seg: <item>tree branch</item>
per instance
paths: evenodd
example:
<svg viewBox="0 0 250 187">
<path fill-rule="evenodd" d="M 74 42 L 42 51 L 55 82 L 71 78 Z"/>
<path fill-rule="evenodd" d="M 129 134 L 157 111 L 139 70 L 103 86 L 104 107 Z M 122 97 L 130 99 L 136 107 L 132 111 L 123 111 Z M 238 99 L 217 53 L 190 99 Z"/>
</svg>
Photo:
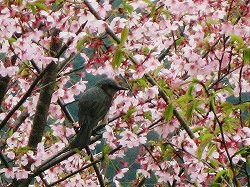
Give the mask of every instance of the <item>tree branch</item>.
<svg viewBox="0 0 250 187">
<path fill-rule="evenodd" d="M 85 148 L 85 149 L 87 153 L 90 157 L 91 164 L 92 163 L 94 163 L 95 163 L 95 164 L 93 164 L 93 167 L 96 173 L 97 177 L 99 181 L 99 183 L 101 187 L 105 187 L 105 185 L 101 174 L 98 167 L 97 167 L 96 163 L 95 162 L 95 160 L 92 153 L 91 152 L 88 146 Z"/>
<path fill-rule="evenodd" d="M 44 130 L 47 124 L 47 119 L 49 108 L 51 101 L 52 95 L 54 91 L 55 83 L 57 76 L 58 64 L 54 63 L 53 63 L 51 67 L 46 73 L 43 80 L 42 85 L 41 91 L 37 105 L 36 111 L 34 117 L 33 124 L 29 139 L 28 145 L 32 148 L 36 148 L 38 143 L 42 140 L 42 135 L 43 137 Z"/>
</svg>

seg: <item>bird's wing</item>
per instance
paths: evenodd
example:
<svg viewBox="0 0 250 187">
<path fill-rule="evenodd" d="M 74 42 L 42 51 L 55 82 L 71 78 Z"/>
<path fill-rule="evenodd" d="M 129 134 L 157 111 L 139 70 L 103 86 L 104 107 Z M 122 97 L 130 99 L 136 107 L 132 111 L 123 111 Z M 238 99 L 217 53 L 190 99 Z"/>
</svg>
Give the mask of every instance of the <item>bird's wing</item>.
<svg viewBox="0 0 250 187">
<path fill-rule="evenodd" d="M 90 89 L 83 93 L 83 94 L 79 102 L 78 107 L 78 113 L 79 123 L 80 127 L 84 126 L 89 122 L 87 121 L 91 119 L 90 118 L 93 108 L 92 110 L 93 106 L 93 91 L 90 91 L 93 89 Z"/>
<path fill-rule="evenodd" d="M 107 113 L 109 109 L 111 104 L 112 98 L 107 95 L 102 89 L 95 87 L 86 91 L 82 96 L 82 97 L 79 102 L 78 112 L 79 122 L 80 126 L 84 126 L 86 122 L 86 117 L 91 118 L 91 120 L 94 124 L 93 128 L 100 120 L 102 120 Z"/>
<path fill-rule="evenodd" d="M 92 126 L 91 122 L 86 119 L 86 120 L 83 126 L 82 125 L 76 135 L 75 139 L 71 142 L 71 147 L 74 148 L 83 148 L 89 144 L 91 135 L 92 133 Z"/>
</svg>

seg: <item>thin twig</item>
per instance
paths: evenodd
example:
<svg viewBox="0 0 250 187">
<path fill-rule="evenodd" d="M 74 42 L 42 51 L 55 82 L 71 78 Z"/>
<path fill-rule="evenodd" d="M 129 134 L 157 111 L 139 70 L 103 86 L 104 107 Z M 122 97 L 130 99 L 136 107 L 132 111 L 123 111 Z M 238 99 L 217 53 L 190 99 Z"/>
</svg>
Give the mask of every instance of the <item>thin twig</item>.
<svg viewBox="0 0 250 187">
<path fill-rule="evenodd" d="M 99 169 L 96 164 L 97 163 L 93 164 L 93 168 L 94 168 L 96 174 L 99 181 L 99 183 L 101 187 L 105 187 L 105 184 Z M 92 153 L 91 152 L 88 146 L 85 148 L 85 149 L 87 153 L 90 157 L 91 164 L 92 163 L 96 162 L 95 161 L 95 160 Z"/>
</svg>

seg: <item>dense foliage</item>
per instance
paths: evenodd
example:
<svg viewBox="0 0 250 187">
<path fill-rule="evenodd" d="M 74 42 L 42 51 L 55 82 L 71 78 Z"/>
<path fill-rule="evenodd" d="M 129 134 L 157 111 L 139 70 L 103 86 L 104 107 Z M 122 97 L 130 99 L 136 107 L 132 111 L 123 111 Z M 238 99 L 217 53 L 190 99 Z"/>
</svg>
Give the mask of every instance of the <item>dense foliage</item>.
<svg viewBox="0 0 250 187">
<path fill-rule="evenodd" d="M 149 178 L 155 177 L 159 186 L 250 186 L 250 135 L 249 100 L 242 98 L 245 93 L 247 97 L 250 90 L 250 0 L 161 0 L 153 2 L 148 0 L 99 1 L 69 0 L 2 0 L 0 4 L 0 87 L 1 185 L 24 186 L 48 186 L 52 185 L 65 186 L 103 186 L 113 183 L 119 186 L 144 186 Z M 69 150 L 61 160 L 54 159 L 46 163 L 47 159 L 68 145 L 78 126 L 67 108 L 68 104 L 74 102 L 76 97 L 86 89 L 85 73 L 96 75 L 105 74 L 129 88 L 128 92 L 118 92 L 109 113 L 110 121 L 106 126 L 102 138 L 106 141 L 99 153 L 94 147 L 99 144 L 101 136 L 96 133 L 90 146 L 83 150 Z M 134 167 L 134 163 L 140 166 L 133 180 L 122 183 L 122 179 L 128 170 Z M 133 164 L 122 161 L 133 147 L 138 147 L 139 151 Z M 115 168 L 117 172 L 112 178 L 108 177 L 106 166 Z M 158 134 L 158 138 L 150 139 L 148 135 L 152 130 Z M 114 164 L 113 159 L 121 159 L 121 164 Z M 77 57 L 81 64 L 74 65 Z M 235 98 L 234 103 L 228 98 Z"/>
</svg>

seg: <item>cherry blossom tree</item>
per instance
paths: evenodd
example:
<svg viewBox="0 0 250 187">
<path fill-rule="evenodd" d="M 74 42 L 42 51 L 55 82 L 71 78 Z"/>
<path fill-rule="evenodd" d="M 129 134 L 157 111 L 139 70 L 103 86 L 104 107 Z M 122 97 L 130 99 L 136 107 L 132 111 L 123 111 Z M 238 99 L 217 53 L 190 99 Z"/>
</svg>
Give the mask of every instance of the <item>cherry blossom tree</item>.
<svg viewBox="0 0 250 187">
<path fill-rule="evenodd" d="M 145 186 L 148 180 L 155 178 L 155 186 L 250 186 L 250 127 L 249 108 L 250 76 L 250 0 L 182 0 L 167 0 L 149 1 L 131 0 L 115 1 L 53 0 L 2 0 L 0 4 L 0 86 L 1 184 L 5 186 L 106 186 L 112 183 L 118 186 Z M 118 93 L 109 112 L 109 124 L 101 124 L 94 131 L 91 144 L 82 150 L 72 150 L 67 147 L 78 127 L 68 107 L 86 88 L 87 82 L 85 78 L 87 74 L 108 76 L 127 86 L 128 91 Z M 139 165 L 133 180 L 124 182 L 123 178 L 135 164 Z M 129 152 L 136 146 L 139 150 L 132 164 L 124 161 Z M 117 173 L 110 177 L 107 167 L 112 166 Z M 105 142 L 101 150 L 95 149 L 102 139 Z M 157 134 L 157 138 L 151 139 L 149 134 L 153 132 Z M 115 164 L 114 160 L 119 160 L 121 164 Z M 105 131 L 101 136 L 99 131 Z"/>
</svg>

